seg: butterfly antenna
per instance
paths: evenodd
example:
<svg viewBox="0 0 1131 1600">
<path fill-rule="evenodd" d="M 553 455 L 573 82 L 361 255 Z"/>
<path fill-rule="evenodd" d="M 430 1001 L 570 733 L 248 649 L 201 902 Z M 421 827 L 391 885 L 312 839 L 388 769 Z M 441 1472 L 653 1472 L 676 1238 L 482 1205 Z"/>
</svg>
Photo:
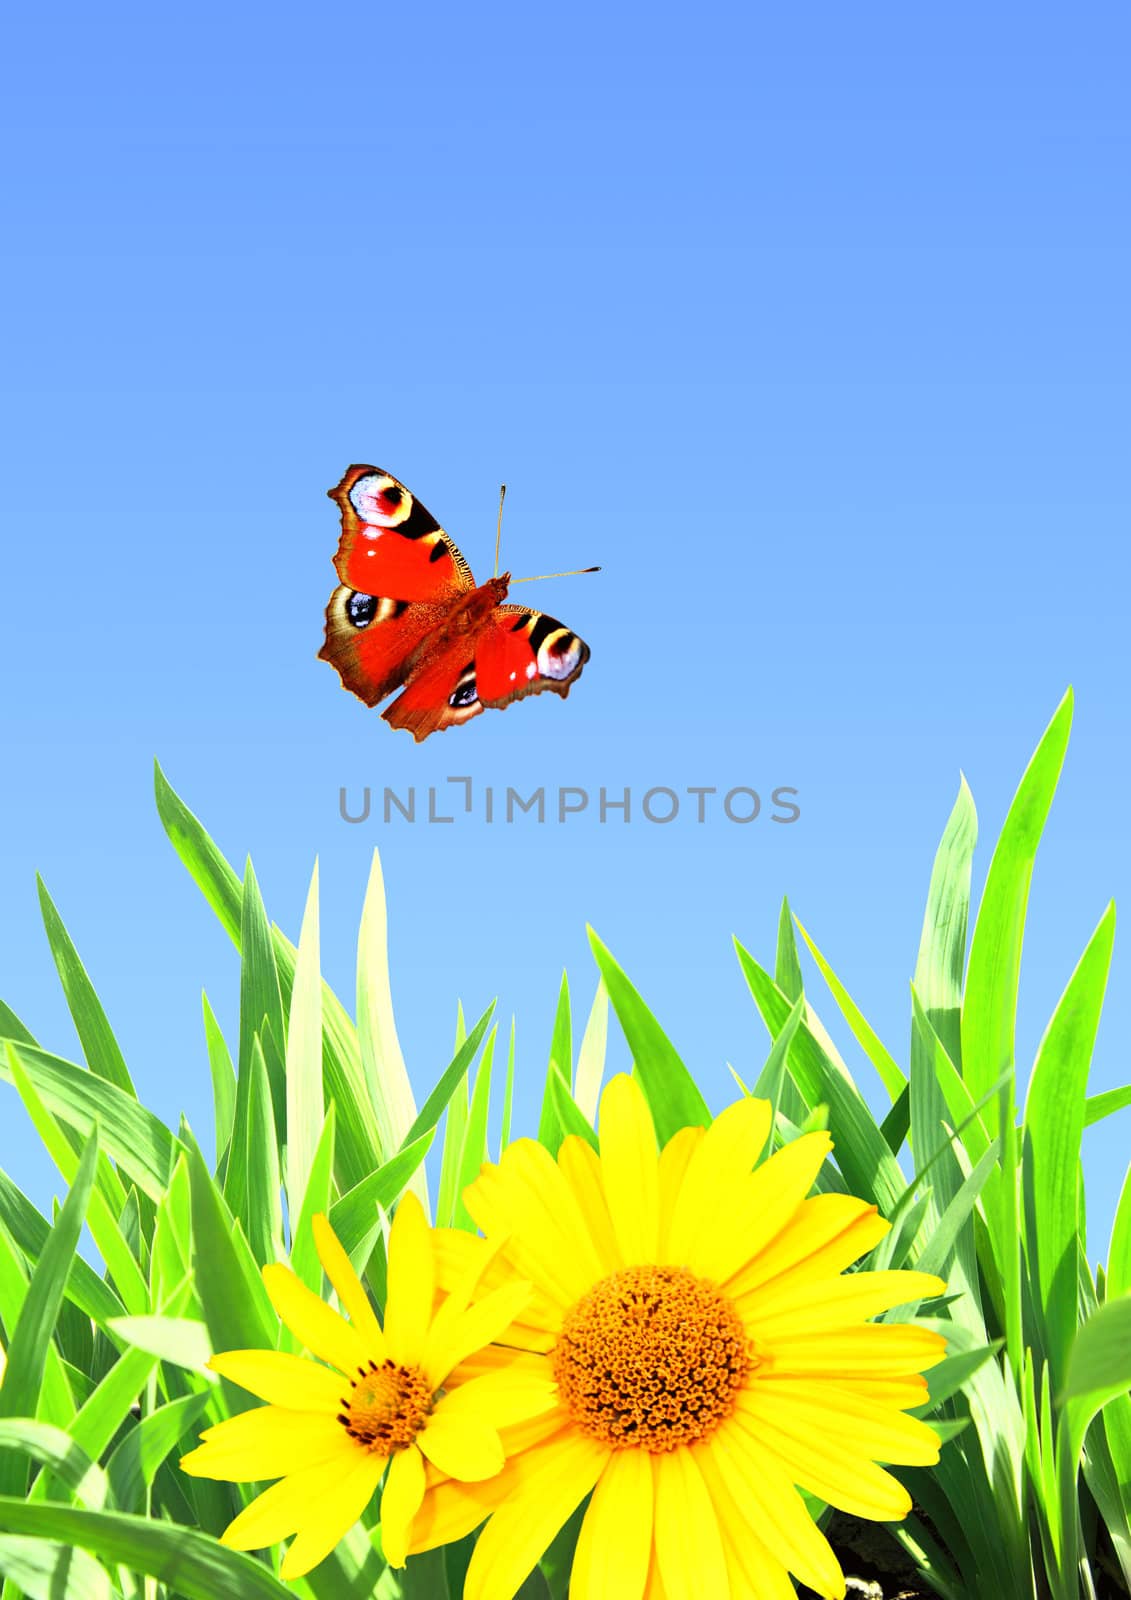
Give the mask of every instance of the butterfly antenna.
<svg viewBox="0 0 1131 1600">
<path fill-rule="evenodd" d="M 500 488 L 495 556 L 494 575 L 497 576 L 499 571 L 499 559 L 501 540 L 501 529 L 506 488 L 505 482 Z"/>
<path fill-rule="evenodd" d="M 592 566 L 592 567 L 548 574 L 535 575 L 511 580 L 511 585 L 534 581 L 541 581 L 569 576 L 597 573 L 602 570 L 600 566 Z"/>
</svg>

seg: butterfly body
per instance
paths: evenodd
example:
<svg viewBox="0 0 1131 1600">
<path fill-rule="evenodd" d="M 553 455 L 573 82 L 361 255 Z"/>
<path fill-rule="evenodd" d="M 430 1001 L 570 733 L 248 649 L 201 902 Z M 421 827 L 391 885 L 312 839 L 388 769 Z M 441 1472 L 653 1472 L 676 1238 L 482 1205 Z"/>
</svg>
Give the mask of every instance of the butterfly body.
<svg viewBox="0 0 1131 1600">
<path fill-rule="evenodd" d="M 555 619 L 526 607 L 505 604 L 511 575 L 495 576 L 477 587 L 465 559 L 438 523 L 396 478 L 376 467 L 356 463 L 329 493 L 342 511 L 342 533 L 334 564 L 340 581 L 326 609 L 326 639 L 319 655 L 337 669 L 344 686 L 371 707 L 400 687 L 402 693 L 382 714 L 391 726 L 407 728 L 419 742 L 430 733 L 464 722 L 488 707 L 503 708 L 513 701 L 547 689 L 565 697 L 590 654 L 583 640 Z"/>
</svg>

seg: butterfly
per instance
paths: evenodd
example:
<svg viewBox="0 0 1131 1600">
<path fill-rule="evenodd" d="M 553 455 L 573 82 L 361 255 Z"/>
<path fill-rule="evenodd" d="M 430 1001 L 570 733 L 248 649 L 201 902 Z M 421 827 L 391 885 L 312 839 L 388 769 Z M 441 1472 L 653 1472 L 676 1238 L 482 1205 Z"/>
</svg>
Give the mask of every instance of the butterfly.
<svg viewBox="0 0 1131 1600">
<path fill-rule="evenodd" d="M 541 612 L 505 602 L 510 582 L 509 572 L 477 586 L 463 554 L 422 504 L 392 475 L 371 465 L 354 464 L 328 494 L 339 505 L 343 529 L 334 563 L 340 581 L 327 606 L 325 642 L 319 653 L 340 675 L 343 686 L 371 707 L 399 688 L 403 691 L 381 715 L 392 727 L 408 729 L 419 743 L 431 733 L 468 721 L 488 707 L 504 708 L 513 701 L 547 690 L 565 697 L 591 654 L 586 644 L 564 624 Z"/>
</svg>

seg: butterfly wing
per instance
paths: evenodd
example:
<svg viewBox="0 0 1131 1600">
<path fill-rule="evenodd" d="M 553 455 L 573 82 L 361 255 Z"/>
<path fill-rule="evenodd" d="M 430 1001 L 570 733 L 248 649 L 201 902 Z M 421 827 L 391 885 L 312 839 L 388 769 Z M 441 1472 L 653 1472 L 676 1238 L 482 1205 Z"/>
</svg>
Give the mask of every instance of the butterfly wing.
<svg viewBox="0 0 1131 1600">
<path fill-rule="evenodd" d="M 354 464 L 329 494 L 341 508 L 342 530 L 334 564 L 341 583 L 331 596 L 326 615 L 326 639 L 319 655 L 336 668 L 346 688 L 371 707 L 406 680 L 413 655 L 461 596 L 474 589 L 474 581 L 464 556 L 424 506 L 392 475 L 368 464 Z"/>
<path fill-rule="evenodd" d="M 410 730 L 418 742 L 433 732 L 467 721 L 488 707 L 500 709 L 525 696 L 549 690 L 564 697 L 579 676 L 590 653 L 586 644 L 569 628 L 545 614 L 519 605 L 496 605 L 468 639 L 452 641 L 441 651 L 428 656 L 408 678 L 403 692 L 382 715 L 391 726 Z"/>
</svg>

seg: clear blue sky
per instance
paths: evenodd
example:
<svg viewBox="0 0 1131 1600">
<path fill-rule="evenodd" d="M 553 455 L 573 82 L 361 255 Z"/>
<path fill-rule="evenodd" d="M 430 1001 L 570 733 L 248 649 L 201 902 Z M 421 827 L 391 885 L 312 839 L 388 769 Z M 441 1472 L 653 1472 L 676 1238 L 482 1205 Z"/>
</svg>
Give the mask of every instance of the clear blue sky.
<svg viewBox="0 0 1131 1600">
<path fill-rule="evenodd" d="M 983 820 L 978 878 L 1025 759 L 1069 681 L 1079 696 L 1075 739 L 1036 875 L 1022 996 L 1022 1064 L 1109 895 L 1128 901 L 1128 476 L 1131 111 L 1125 90 L 1131 26 L 1126 6 L 596 6 L 506 7 L 23 7 L 9 23 L 1 109 L 6 195 L 3 542 L 0 624 L 5 770 L 0 799 L 0 991 L 49 1045 L 74 1051 L 36 911 L 33 870 L 41 869 L 89 965 L 146 1099 L 168 1117 L 209 1123 L 199 988 L 231 1023 L 238 991 L 235 957 L 164 840 L 151 801 L 153 756 L 238 862 L 251 849 L 272 915 L 295 934 L 313 856 L 322 858 L 325 971 L 347 999 L 368 852 L 382 844 L 391 910 L 395 996 L 404 1049 L 421 1093 L 446 1061 L 457 998 L 519 1014 L 519 1120 L 530 1127 L 562 965 L 587 1005 L 594 977 L 583 932 L 591 920 L 659 1013 L 716 1104 L 766 1045 L 729 946 L 733 932 L 769 961 L 781 894 L 791 899 L 893 1051 L 906 1056 L 908 990 L 932 854 L 964 768 Z M 353 459 L 395 470 L 452 532 L 479 576 L 489 572 L 498 482 L 509 482 L 505 560 L 518 572 L 602 562 L 602 576 L 519 591 L 577 628 L 593 657 L 567 704 L 546 696 L 416 745 L 350 699 L 316 656 L 338 530 L 326 490 Z M 338 786 L 440 784 L 451 773 L 502 786 L 796 785 L 804 813 L 796 826 L 652 825 L 349 827 L 337 815 Z M 1088 1135 L 1093 1253 L 1104 1248 L 1127 1145 L 1126 1122 Z M 1091 1087 L 1125 1082 L 1131 1014 L 1123 937 Z M 5 1092 L 0 1160 L 46 1204 L 54 1184 Z"/>
</svg>

